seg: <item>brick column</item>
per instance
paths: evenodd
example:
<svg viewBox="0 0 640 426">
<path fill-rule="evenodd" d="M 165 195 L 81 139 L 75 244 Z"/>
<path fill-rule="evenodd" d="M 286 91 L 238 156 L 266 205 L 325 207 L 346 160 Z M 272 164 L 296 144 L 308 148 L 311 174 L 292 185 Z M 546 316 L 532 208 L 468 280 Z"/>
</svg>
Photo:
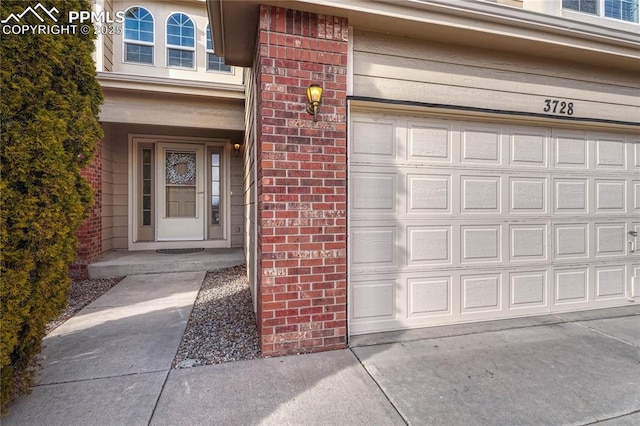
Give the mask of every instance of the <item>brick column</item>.
<svg viewBox="0 0 640 426">
<path fill-rule="evenodd" d="M 269 356 L 343 348 L 346 344 L 346 269 L 346 92 L 348 27 L 346 19 L 303 12 L 271 6 L 261 6 L 256 57 L 254 68 L 258 87 L 257 100 L 258 256 L 258 324 L 263 354 Z M 313 83 L 321 85 L 324 90 L 317 123 L 305 110 L 307 87 Z"/>
<path fill-rule="evenodd" d="M 102 253 L 102 146 L 102 141 L 99 141 L 93 158 L 91 162 L 86 168 L 82 170 L 81 174 L 90 184 L 94 190 L 94 203 L 90 211 L 90 215 L 81 226 L 77 233 L 78 242 L 79 244 L 76 259 L 69 269 L 69 275 L 75 279 L 85 279 L 88 277 L 87 266 L 97 258 Z"/>
</svg>

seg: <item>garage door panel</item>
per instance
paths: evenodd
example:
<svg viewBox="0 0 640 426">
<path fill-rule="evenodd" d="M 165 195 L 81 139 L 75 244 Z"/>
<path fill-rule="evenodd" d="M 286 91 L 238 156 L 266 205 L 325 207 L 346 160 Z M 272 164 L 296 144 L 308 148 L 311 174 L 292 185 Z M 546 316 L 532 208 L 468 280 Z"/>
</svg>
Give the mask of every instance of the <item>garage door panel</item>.
<svg viewBox="0 0 640 426">
<path fill-rule="evenodd" d="M 569 135 L 557 135 L 554 138 L 554 168 L 559 169 L 568 169 L 587 170 L 589 167 L 589 145 L 586 134 L 580 135 L 573 133 Z"/>
<path fill-rule="evenodd" d="M 452 302 L 453 298 L 452 289 L 452 276 L 435 277 L 410 279 L 407 280 L 408 288 L 408 318 L 421 318 L 448 315 L 452 315 Z"/>
<path fill-rule="evenodd" d="M 460 176 L 461 188 L 461 213 L 482 213 L 480 214 L 493 213 L 497 214 L 501 213 L 501 199 L 502 201 L 501 186 L 502 178 L 499 176 Z"/>
<path fill-rule="evenodd" d="M 640 257 L 640 248 L 637 243 L 640 243 L 640 222 L 632 222 L 629 226 L 630 230 L 634 233 L 627 234 L 627 245 L 630 255 L 634 257 Z"/>
<path fill-rule="evenodd" d="M 547 201 L 548 195 L 547 184 L 547 177 L 531 177 L 509 176 L 509 193 L 510 205 L 509 213 L 514 214 L 547 214 Z"/>
<path fill-rule="evenodd" d="M 515 130 L 510 136 L 510 165 L 518 167 L 548 168 L 548 133 L 545 129 L 536 131 L 528 129 L 526 131 L 522 131 Z"/>
<path fill-rule="evenodd" d="M 502 136 L 501 131 L 495 129 L 495 127 L 468 127 L 464 126 L 460 129 L 461 153 L 461 164 L 469 164 L 490 164 L 494 166 L 498 166 L 502 164 Z"/>
<path fill-rule="evenodd" d="M 498 311 L 502 309 L 502 274 L 495 274 L 469 275 L 465 275 L 461 276 L 462 301 L 461 306 L 461 311 L 462 315 L 472 312 L 476 313 L 482 311 Z"/>
<path fill-rule="evenodd" d="M 361 227 L 352 229 L 351 234 L 351 262 L 354 269 L 374 269 L 379 270 L 393 268 L 397 267 L 397 252 L 396 248 L 398 244 L 396 227 L 381 227 Z"/>
<path fill-rule="evenodd" d="M 598 139 L 595 141 L 596 147 L 595 165 L 597 169 L 614 170 L 619 170 L 624 171 L 627 167 L 627 153 L 624 138 L 617 139 Z"/>
<path fill-rule="evenodd" d="M 451 265 L 453 262 L 452 243 L 453 237 L 453 230 L 451 226 L 407 226 L 408 253 L 407 258 L 409 267 L 415 266 L 432 265 Z"/>
<path fill-rule="evenodd" d="M 397 318 L 396 295 L 397 287 L 397 280 L 391 279 L 387 280 L 376 280 L 364 283 L 354 283 L 351 294 L 352 298 L 352 318 L 354 321 L 363 320 L 373 321 L 380 320 L 391 320 Z"/>
<path fill-rule="evenodd" d="M 556 214 L 580 214 L 589 212 L 589 180 L 581 178 L 560 177 L 553 179 L 553 193 L 554 207 L 553 212 Z"/>
<path fill-rule="evenodd" d="M 388 159 L 386 160 L 395 159 L 396 155 L 396 126 L 394 121 L 384 120 L 373 120 L 361 119 L 352 121 L 353 144 L 351 144 L 352 150 L 352 154 L 361 158 L 361 159 L 368 158 L 375 160 Z"/>
<path fill-rule="evenodd" d="M 419 213 L 417 214 L 429 213 L 450 214 L 452 206 L 451 200 L 452 175 L 433 175 L 424 176 L 411 174 L 407 176 L 408 182 L 407 186 L 408 190 L 408 213 Z"/>
<path fill-rule="evenodd" d="M 631 185 L 633 186 L 633 193 L 632 197 L 633 201 L 632 208 L 634 212 L 640 212 L 640 180 L 634 180 Z"/>
<path fill-rule="evenodd" d="M 365 214 L 377 212 L 382 213 L 392 213 L 396 212 L 397 188 L 397 173 L 373 172 L 355 172 L 351 174 L 352 186 L 351 207 L 354 213 L 361 213 Z"/>
<path fill-rule="evenodd" d="M 608 299 L 624 299 L 626 296 L 626 269 L 625 265 L 606 265 L 608 266 L 595 267 L 595 285 L 596 289 L 595 296 L 595 300 Z"/>
<path fill-rule="evenodd" d="M 595 223 L 595 235 L 596 239 L 595 248 L 595 257 L 625 256 L 626 254 L 627 238 L 626 223 Z"/>
<path fill-rule="evenodd" d="M 624 305 L 631 296 L 640 297 L 640 253 L 631 251 L 637 240 L 628 231 L 640 231 L 640 150 L 632 137 L 627 135 L 413 117 L 363 114 L 353 119 L 360 124 L 351 130 L 349 176 L 350 333 L 354 334 Z M 374 140 L 369 150 L 367 140 L 354 140 L 358 137 Z"/>
<path fill-rule="evenodd" d="M 408 147 L 408 161 L 452 163 L 452 159 L 452 128 L 451 124 L 446 124 L 436 123 L 428 125 L 422 122 L 413 122 L 409 121 L 407 125 Z"/>
<path fill-rule="evenodd" d="M 595 202 L 595 209 L 596 213 L 610 214 L 613 213 L 625 213 L 627 204 L 626 200 L 627 196 L 626 185 L 626 180 L 600 179 L 594 179 L 596 197 Z"/>
<path fill-rule="evenodd" d="M 502 226 L 498 224 L 493 225 L 462 225 L 460 233 L 461 237 L 460 248 L 461 246 L 461 255 L 460 260 L 462 264 L 473 263 L 500 262 L 502 259 Z"/>
<path fill-rule="evenodd" d="M 510 225 L 510 259 L 512 262 L 533 261 L 544 261 L 548 259 L 547 254 L 548 253 L 547 242 L 548 227 L 547 224 L 539 224 L 531 223 L 526 225 Z"/>
<path fill-rule="evenodd" d="M 555 271 L 555 295 L 554 305 L 567 304 L 587 304 L 589 297 L 589 267 L 581 267 L 583 268 L 559 269 Z"/>
<path fill-rule="evenodd" d="M 429 219 L 399 220 L 391 226 L 389 221 L 368 220 L 351 227 L 351 241 L 352 273 L 356 275 L 376 271 L 425 269 L 458 267 L 463 268 L 475 268 L 477 264 L 489 263 L 501 268 L 517 267 L 522 264 L 546 264 L 551 260 L 558 264 L 571 264 L 587 262 L 607 262 L 613 259 L 625 259 L 630 255 L 640 257 L 640 252 L 631 253 L 630 241 L 636 243 L 627 229 L 634 229 L 640 233 L 640 223 L 624 222 L 591 222 L 555 221 L 536 222 L 540 218 L 527 217 L 524 225 L 520 219 L 497 223 L 490 220 L 467 220 L 455 219 L 453 225 L 449 219 Z"/>
<path fill-rule="evenodd" d="M 548 306 L 548 272 L 545 270 L 529 270 L 521 272 L 513 272 L 509 274 L 510 286 L 510 309 L 537 308 L 541 308 L 545 311 Z"/>
<path fill-rule="evenodd" d="M 451 216 L 459 213 L 460 200 L 453 196 L 460 183 L 460 174 L 458 170 L 433 166 L 429 166 L 427 171 L 423 168 L 401 168 L 405 175 L 405 188 L 399 188 L 400 192 L 406 193 L 406 197 L 399 196 L 399 201 L 405 203 L 401 211 L 406 212 L 407 218 L 416 217 L 429 217 L 434 218 Z"/>
<path fill-rule="evenodd" d="M 585 259 L 589 257 L 590 227 L 588 223 L 572 223 L 558 223 L 554 225 L 554 237 L 555 239 L 554 260 L 564 260 L 573 261 Z"/>
</svg>

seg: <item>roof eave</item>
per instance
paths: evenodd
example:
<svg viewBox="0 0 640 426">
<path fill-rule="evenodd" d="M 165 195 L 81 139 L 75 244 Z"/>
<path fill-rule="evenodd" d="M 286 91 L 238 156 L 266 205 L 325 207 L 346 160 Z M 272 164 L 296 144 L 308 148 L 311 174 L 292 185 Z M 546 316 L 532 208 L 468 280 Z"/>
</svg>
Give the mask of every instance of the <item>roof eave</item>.
<svg viewBox="0 0 640 426">
<path fill-rule="evenodd" d="M 350 25 L 360 29 L 378 31 L 383 27 L 387 33 L 400 32 L 405 36 L 452 42 L 485 48 L 517 52 L 521 52 L 524 44 L 531 55 L 598 65 L 604 64 L 621 69 L 640 70 L 640 34 L 599 27 L 559 17 L 483 2 L 453 3 L 435 0 L 429 1 L 415 1 L 379 0 L 375 1 L 349 0 L 247 0 L 243 1 L 223 0 L 207 0 L 214 36 L 219 40 L 214 40 L 216 52 L 225 59 L 226 64 L 247 67 L 253 63 L 260 4 L 265 4 L 317 13 L 327 13 L 348 18 Z"/>
<path fill-rule="evenodd" d="M 251 0 L 241 1 L 207 0 L 207 8 L 210 22 L 213 33 L 213 45 L 215 53 L 224 59 L 225 64 L 234 66 L 251 67 L 253 60 L 253 53 L 257 31 L 257 25 L 259 14 L 259 2 Z"/>
</svg>

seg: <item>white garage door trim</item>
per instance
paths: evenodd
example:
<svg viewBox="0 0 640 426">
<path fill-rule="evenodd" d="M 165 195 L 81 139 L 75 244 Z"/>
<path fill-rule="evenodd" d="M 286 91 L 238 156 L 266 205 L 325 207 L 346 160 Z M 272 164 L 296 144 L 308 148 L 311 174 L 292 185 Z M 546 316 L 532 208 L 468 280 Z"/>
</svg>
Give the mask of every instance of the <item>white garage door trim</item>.
<svg viewBox="0 0 640 426">
<path fill-rule="evenodd" d="M 640 138 L 630 135 L 418 117 L 357 111 L 350 116 L 349 152 L 349 329 L 354 334 L 626 305 L 640 296 L 640 252 L 631 253 L 631 244 L 637 241 L 628 231 L 640 232 Z"/>
</svg>

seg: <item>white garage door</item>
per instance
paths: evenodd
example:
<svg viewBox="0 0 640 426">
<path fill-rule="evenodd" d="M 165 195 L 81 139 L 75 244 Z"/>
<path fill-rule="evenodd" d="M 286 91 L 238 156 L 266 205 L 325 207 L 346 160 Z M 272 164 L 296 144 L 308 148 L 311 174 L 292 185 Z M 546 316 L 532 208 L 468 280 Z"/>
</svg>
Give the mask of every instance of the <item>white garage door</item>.
<svg viewBox="0 0 640 426">
<path fill-rule="evenodd" d="M 640 233 L 640 138 L 632 135 L 591 132 L 359 113 L 351 117 L 349 147 L 349 303 L 350 334 L 625 305 L 640 300 L 640 255 L 633 232 Z"/>
</svg>

